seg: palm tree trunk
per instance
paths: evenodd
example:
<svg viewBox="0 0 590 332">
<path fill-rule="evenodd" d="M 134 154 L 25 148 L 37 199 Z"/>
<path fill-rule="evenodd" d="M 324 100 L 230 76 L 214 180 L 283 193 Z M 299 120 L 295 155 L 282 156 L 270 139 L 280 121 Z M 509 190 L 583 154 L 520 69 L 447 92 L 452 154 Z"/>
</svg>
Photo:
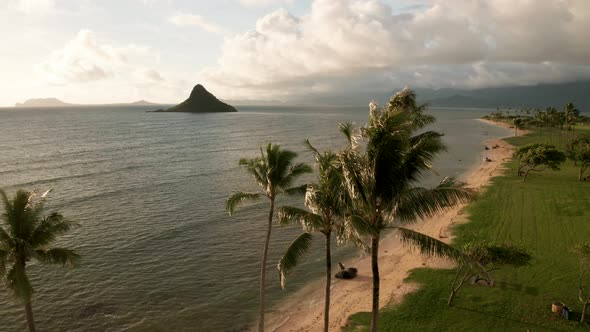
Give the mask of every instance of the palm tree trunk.
<svg viewBox="0 0 590 332">
<path fill-rule="evenodd" d="M 379 235 L 374 235 L 371 239 L 371 259 L 373 279 L 373 286 L 372 309 L 371 332 L 377 332 L 377 325 L 379 309 L 379 300 L 380 282 L 378 262 L 378 255 Z"/>
<path fill-rule="evenodd" d="M 29 332 L 34 332 L 36 331 L 35 326 L 32 308 L 32 305 L 30 299 L 26 301 L 25 306 L 26 315 L 28 328 L 29 328 Z"/>
<path fill-rule="evenodd" d="M 266 265 L 271 234 L 272 227 L 272 223 L 274 211 L 274 198 L 270 198 L 270 209 L 268 219 L 268 226 L 261 265 L 260 288 L 260 294 L 259 317 L 259 322 L 258 331 L 263 332 L 264 330 L 265 301 L 265 288 L 266 284 L 265 280 L 266 276 Z"/>
<path fill-rule="evenodd" d="M 331 234 L 328 232 L 326 235 L 326 243 L 325 241 L 326 249 L 326 281 L 325 298 L 324 321 L 324 332 L 329 332 L 329 320 L 330 298 L 331 276 L 332 271 L 331 270 Z"/>
</svg>

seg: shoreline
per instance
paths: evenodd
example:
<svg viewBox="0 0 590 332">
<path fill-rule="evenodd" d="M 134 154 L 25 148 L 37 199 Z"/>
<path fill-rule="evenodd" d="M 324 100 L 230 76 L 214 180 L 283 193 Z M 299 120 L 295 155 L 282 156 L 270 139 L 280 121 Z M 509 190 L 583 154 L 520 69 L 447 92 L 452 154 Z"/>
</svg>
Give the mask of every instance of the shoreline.
<svg viewBox="0 0 590 332">
<path fill-rule="evenodd" d="M 385 234 L 380 243 L 379 259 L 381 281 L 380 294 L 380 307 L 393 303 L 400 303 L 405 295 L 418 289 L 419 285 L 404 282 L 410 270 L 421 267 L 438 268 L 451 268 L 454 263 L 446 259 L 422 256 L 418 251 L 410 247 L 404 247 L 394 233 Z M 323 331 L 323 319 L 325 279 L 321 278 L 308 284 L 284 301 L 276 306 L 270 314 L 267 324 L 270 331 L 284 332 L 301 331 Z M 370 311 L 372 295 L 372 279 L 369 254 L 363 252 L 360 257 L 343 262 L 345 266 L 357 267 L 360 274 L 353 280 L 344 280 L 332 278 L 330 316 L 330 331 L 339 331 L 341 327 L 346 325 L 349 315 L 362 311 Z M 499 145 L 499 148 L 487 150 L 486 157 L 492 161 L 481 160 L 473 165 L 457 179 L 466 182 L 467 186 L 479 190 L 487 185 L 504 162 L 511 157 L 514 147 L 503 140 L 506 136 L 484 140 L 481 147 Z M 461 204 L 425 220 L 420 220 L 408 227 L 448 243 L 454 238 L 449 226 L 464 222 L 468 219 L 462 211 L 467 204 Z M 510 129 L 510 125 L 482 119 L 476 119 L 485 123 Z M 518 136 L 525 135 L 527 131 L 521 130 Z M 332 272 L 337 272 L 337 266 Z"/>
</svg>

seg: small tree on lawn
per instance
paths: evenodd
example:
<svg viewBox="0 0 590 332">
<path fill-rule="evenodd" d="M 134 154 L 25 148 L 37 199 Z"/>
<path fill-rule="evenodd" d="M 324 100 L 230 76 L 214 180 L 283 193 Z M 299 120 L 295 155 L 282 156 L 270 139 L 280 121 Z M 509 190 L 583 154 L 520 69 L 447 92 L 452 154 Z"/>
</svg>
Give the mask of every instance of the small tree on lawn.
<svg viewBox="0 0 590 332">
<path fill-rule="evenodd" d="M 569 141 L 566 150 L 566 156 L 570 159 L 574 161 L 574 166 L 579 164 L 580 168 L 579 173 L 579 178 L 580 182 L 583 178 L 583 175 L 590 165 L 590 136 L 586 135 L 581 135 Z"/>
<path fill-rule="evenodd" d="M 514 153 L 513 157 L 519 160 L 517 169 L 517 173 L 519 176 L 523 176 L 523 182 L 525 182 L 528 175 L 531 171 L 542 171 L 546 169 L 559 170 L 560 164 L 564 162 L 566 158 L 565 154 L 552 145 L 541 143 L 535 143 L 526 145 L 520 148 Z"/>
<path fill-rule="evenodd" d="M 473 242 L 468 243 L 461 248 L 462 259 L 459 260 L 455 277 L 452 284 L 451 293 L 448 300 L 448 305 L 451 306 L 454 298 L 457 293 L 467 280 L 471 280 L 475 283 L 481 280 L 485 281 L 488 286 L 493 287 L 494 281 L 490 273 L 495 270 L 499 269 L 502 265 L 511 265 L 516 267 L 524 265 L 530 261 L 531 257 L 525 248 L 511 243 L 493 243 L 485 241 Z"/>
<path fill-rule="evenodd" d="M 588 306 L 590 303 L 590 294 L 584 294 L 584 291 L 587 286 L 588 285 L 584 285 L 584 279 L 587 278 L 590 271 L 590 244 L 586 243 L 587 244 L 580 244 L 575 247 L 575 251 L 578 256 L 580 260 L 580 272 L 579 277 L 578 288 L 579 300 L 582 302 L 583 306 L 580 322 L 584 322 L 587 311 Z"/>
</svg>

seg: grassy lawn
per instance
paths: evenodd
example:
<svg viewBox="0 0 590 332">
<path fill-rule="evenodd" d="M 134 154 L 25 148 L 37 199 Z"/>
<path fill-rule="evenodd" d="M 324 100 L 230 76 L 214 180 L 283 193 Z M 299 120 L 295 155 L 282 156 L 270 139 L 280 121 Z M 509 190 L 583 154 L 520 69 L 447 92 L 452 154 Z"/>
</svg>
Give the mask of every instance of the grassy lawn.
<svg viewBox="0 0 590 332">
<path fill-rule="evenodd" d="M 455 270 L 439 270 L 422 268 L 413 270 L 407 281 L 422 284 L 420 290 L 406 297 L 402 304 L 385 308 L 380 312 L 379 331 L 517 331 L 590 330 L 590 324 L 581 324 L 576 320 L 567 321 L 551 314 L 551 303 L 555 301 L 563 302 L 574 311 L 574 319 L 579 319 L 582 306 L 577 297 L 578 259 L 571 253 L 575 243 L 590 242 L 590 182 L 578 182 L 577 169 L 568 160 L 560 172 L 547 171 L 531 174 L 525 183 L 515 175 L 515 162 L 508 162 L 506 175 L 494 178 L 491 184 L 478 200 L 469 206 L 470 222 L 455 227 L 456 239 L 454 243 L 460 245 L 472 240 L 486 239 L 521 243 L 530 249 L 533 259 L 529 266 L 518 268 L 504 267 L 494 273 L 497 285 L 493 288 L 467 284 L 457 294 L 452 307 L 446 305 Z M 345 331 L 364 331 L 370 323 L 370 313 L 357 313 L 352 316 Z M 548 140 L 547 135 L 541 137 L 537 132 L 528 136 L 506 139 L 510 143 L 517 146 L 529 143 Z M 576 128 L 577 133 L 590 133 L 590 127 Z M 554 144 L 560 145 L 556 130 L 552 136 Z M 565 135 L 572 135 L 563 131 L 562 144 L 566 143 Z"/>
</svg>

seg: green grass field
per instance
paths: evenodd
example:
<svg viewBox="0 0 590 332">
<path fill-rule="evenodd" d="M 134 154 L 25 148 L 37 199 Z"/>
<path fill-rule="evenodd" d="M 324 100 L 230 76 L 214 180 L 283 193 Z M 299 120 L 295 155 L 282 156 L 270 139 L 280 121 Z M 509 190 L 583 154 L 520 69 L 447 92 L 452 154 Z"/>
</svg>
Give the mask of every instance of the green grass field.
<svg viewBox="0 0 590 332">
<path fill-rule="evenodd" d="M 380 312 L 379 331 L 517 331 L 590 330 L 590 325 L 578 323 L 582 306 L 577 297 L 578 261 L 572 250 L 575 244 L 590 241 L 590 181 L 582 182 L 577 180 L 577 169 L 568 160 L 559 171 L 547 171 L 531 174 L 525 184 L 515 173 L 515 162 L 508 162 L 505 175 L 494 178 L 480 198 L 469 206 L 470 222 L 457 226 L 454 230 L 457 237 L 454 244 L 460 245 L 472 240 L 484 239 L 515 242 L 528 246 L 533 257 L 530 265 L 518 268 L 504 267 L 493 273 L 497 284 L 493 288 L 467 284 L 458 293 L 451 308 L 446 304 L 455 270 L 438 270 L 422 268 L 412 271 L 407 281 L 423 285 L 420 290 L 407 296 L 401 305 L 386 307 Z M 350 323 L 344 331 L 365 331 L 370 322 L 370 313 L 358 313 L 350 317 Z M 567 321 L 551 314 L 551 304 L 556 301 L 564 302 L 573 312 L 573 320 Z M 527 136 L 507 139 L 509 143 L 518 146 L 529 143 L 549 140 L 548 134 L 541 136 L 536 132 Z M 590 133 L 590 127 L 576 128 L 577 133 Z M 559 145 L 559 138 L 556 130 L 552 135 L 553 144 Z M 565 135 L 572 135 L 563 131 L 562 144 L 566 143 Z"/>
</svg>

